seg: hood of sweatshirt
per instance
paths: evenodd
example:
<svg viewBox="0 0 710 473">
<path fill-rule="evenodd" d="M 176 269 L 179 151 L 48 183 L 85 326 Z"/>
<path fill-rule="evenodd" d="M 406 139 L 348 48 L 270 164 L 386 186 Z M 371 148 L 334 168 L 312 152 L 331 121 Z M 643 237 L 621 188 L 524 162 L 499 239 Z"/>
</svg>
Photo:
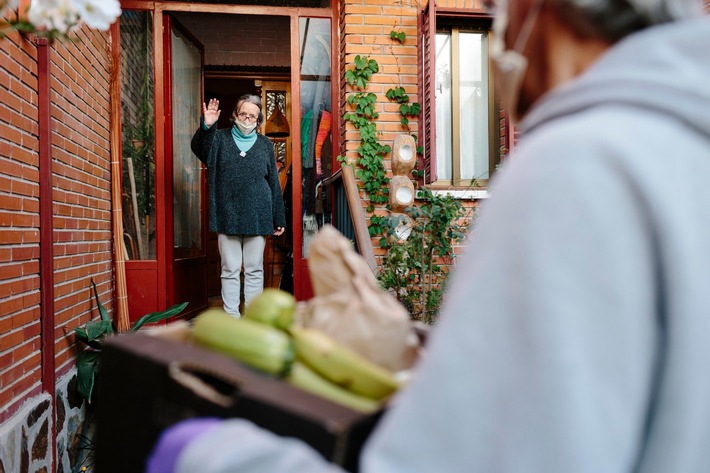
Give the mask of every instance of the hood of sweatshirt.
<svg viewBox="0 0 710 473">
<path fill-rule="evenodd" d="M 519 125 L 524 134 L 549 121 L 593 107 L 611 105 L 637 108 L 642 113 L 660 113 L 673 116 L 710 138 L 710 18 L 705 17 L 655 26 L 631 35 L 616 44 L 585 72 L 575 80 L 555 88 L 543 96 Z"/>
</svg>

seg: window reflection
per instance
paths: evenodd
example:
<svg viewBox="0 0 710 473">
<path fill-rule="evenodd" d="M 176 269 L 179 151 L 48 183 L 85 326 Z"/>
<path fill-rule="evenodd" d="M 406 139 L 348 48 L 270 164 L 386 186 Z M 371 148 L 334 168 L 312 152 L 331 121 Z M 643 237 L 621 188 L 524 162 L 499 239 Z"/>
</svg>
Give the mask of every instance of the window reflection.
<svg viewBox="0 0 710 473">
<path fill-rule="evenodd" d="M 120 20 L 121 66 L 122 161 L 123 175 L 122 209 L 124 230 L 124 241 L 129 259 L 156 259 L 155 218 L 154 114 L 153 106 L 154 100 L 152 58 L 152 18 L 150 13 L 124 10 Z"/>
<path fill-rule="evenodd" d="M 330 19 L 300 18 L 301 68 L 300 72 L 301 106 L 301 127 L 303 243 L 302 254 L 305 259 L 308 255 L 308 247 L 320 227 L 330 222 L 330 214 L 327 210 L 327 199 L 326 190 L 322 184 L 323 178 L 331 175 L 331 141 L 332 121 L 331 104 Z"/>
</svg>

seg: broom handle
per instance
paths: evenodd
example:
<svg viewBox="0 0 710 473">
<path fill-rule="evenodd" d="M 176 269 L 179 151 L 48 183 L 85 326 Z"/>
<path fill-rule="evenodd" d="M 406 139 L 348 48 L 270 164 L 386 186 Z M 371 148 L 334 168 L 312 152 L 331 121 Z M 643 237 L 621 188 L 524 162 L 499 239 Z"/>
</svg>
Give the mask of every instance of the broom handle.
<svg viewBox="0 0 710 473">
<path fill-rule="evenodd" d="M 136 228 L 136 235 L 138 247 L 139 257 L 141 260 L 145 259 L 145 252 L 144 248 L 139 215 L 138 216 L 139 211 L 137 203 L 137 199 L 133 161 L 131 157 L 126 157 L 131 191 L 132 201 L 134 212 L 134 220 Z"/>
</svg>

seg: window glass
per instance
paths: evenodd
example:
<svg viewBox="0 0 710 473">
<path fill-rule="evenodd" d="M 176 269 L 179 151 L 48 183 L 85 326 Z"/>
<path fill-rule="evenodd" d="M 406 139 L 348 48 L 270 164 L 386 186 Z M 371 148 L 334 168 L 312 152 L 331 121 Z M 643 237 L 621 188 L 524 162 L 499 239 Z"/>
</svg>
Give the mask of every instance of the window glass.
<svg viewBox="0 0 710 473">
<path fill-rule="evenodd" d="M 300 66 L 301 138 L 301 158 L 303 233 L 302 255 L 305 259 L 308 255 L 308 247 L 319 229 L 324 223 L 328 223 L 329 216 L 326 211 L 327 199 L 322 181 L 330 172 L 331 165 L 330 148 L 333 117 L 331 111 L 331 55 L 330 36 L 331 24 L 329 19 L 315 18 L 300 18 L 299 23 L 301 62 Z"/>
<path fill-rule="evenodd" d="M 459 33 L 459 76 L 460 146 L 460 178 L 468 180 L 475 179 L 488 179 L 489 167 L 489 122 L 488 118 L 489 102 L 488 77 L 488 59 L 486 54 L 488 47 L 486 34 L 480 33 L 463 33 Z"/>
<path fill-rule="evenodd" d="M 152 47 L 152 17 L 150 13 L 124 10 L 120 20 L 121 65 L 121 95 L 123 191 L 122 208 L 124 231 L 124 241 L 129 259 L 155 260 L 156 256 L 155 221 L 154 111 L 153 106 L 154 101 Z"/>
</svg>

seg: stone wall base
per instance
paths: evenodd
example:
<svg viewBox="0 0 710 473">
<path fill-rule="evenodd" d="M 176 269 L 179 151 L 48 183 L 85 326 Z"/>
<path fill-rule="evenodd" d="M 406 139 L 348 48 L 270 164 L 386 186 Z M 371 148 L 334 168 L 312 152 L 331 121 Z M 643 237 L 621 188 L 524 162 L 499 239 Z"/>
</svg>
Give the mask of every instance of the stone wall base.
<svg viewBox="0 0 710 473">
<path fill-rule="evenodd" d="M 76 391 L 76 372 L 74 369 L 57 381 L 55 401 L 45 393 L 29 399 L 15 415 L 0 426 L 0 473 L 50 473 L 53 455 L 55 455 L 56 471 L 60 473 L 70 473 L 81 470 L 81 466 L 87 466 L 86 471 L 92 471 L 93 461 L 92 455 L 94 423 L 90 417 L 87 421 L 87 406 L 83 399 Z M 52 418 L 52 401 L 56 402 L 56 426 Z"/>
</svg>

